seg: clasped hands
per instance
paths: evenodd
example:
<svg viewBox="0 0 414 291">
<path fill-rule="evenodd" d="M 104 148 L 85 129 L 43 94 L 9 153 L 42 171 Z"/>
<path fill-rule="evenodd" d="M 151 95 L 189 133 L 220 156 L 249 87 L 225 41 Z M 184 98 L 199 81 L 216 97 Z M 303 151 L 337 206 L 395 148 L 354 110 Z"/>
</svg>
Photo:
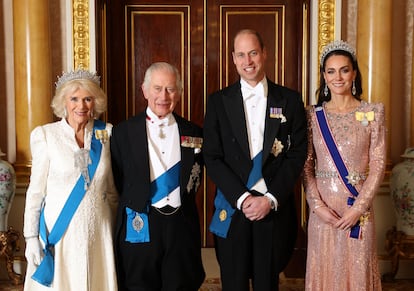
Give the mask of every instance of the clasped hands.
<svg viewBox="0 0 414 291">
<path fill-rule="evenodd" d="M 333 210 L 326 206 L 322 206 L 314 210 L 317 215 L 323 220 L 327 223 L 338 229 L 344 230 L 348 230 L 354 226 L 358 221 L 362 214 L 356 210 L 351 207 L 346 210 L 342 217 Z"/>
<path fill-rule="evenodd" d="M 25 256 L 29 264 L 39 265 L 43 257 L 43 249 L 38 237 L 32 237 L 26 239 L 26 245 Z"/>
<path fill-rule="evenodd" d="M 271 210 L 271 205 L 268 198 L 265 196 L 257 196 L 249 195 L 243 202 L 241 206 L 241 211 L 244 213 L 245 217 L 251 221 L 255 221 L 263 219 Z"/>
</svg>

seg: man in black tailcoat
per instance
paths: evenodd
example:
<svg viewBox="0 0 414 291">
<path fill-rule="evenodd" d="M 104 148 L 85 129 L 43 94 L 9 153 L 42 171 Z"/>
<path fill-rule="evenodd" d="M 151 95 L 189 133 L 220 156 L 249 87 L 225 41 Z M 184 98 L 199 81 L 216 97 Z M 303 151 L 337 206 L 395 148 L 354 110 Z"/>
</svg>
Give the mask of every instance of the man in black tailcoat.
<svg viewBox="0 0 414 291">
<path fill-rule="evenodd" d="M 172 112 L 183 93 L 178 70 L 168 63 L 154 63 L 147 69 L 142 87 L 144 95 L 148 102 L 147 110 L 120 124 L 114 128 L 111 140 L 112 163 L 114 178 L 120 197 L 116 222 L 115 243 L 118 283 L 120 290 L 147 291 L 157 290 L 170 291 L 180 290 L 197 291 L 201 285 L 205 276 L 201 259 L 201 239 L 198 214 L 195 202 L 195 195 L 199 185 L 203 167 L 201 150 L 202 146 L 202 132 L 201 128 Z"/>
<path fill-rule="evenodd" d="M 263 291 L 278 290 L 278 278 L 290 259 L 296 239 L 297 225 L 294 196 L 294 187 L 301 173 L 305 161 L 307 144 L 306 115 L 300 94 L 285 87 L 277 85 L 266 78 L 264 67 L 266 51 L 259 33 L 251 30 L 243 30 L 238 32 L 234 39 L 233 61 L 240 76 L 239 81 L 209 96 L 204 125 L 204 157 L 207 173 L 216 185 L 215 210 L 209 229 L 215 234 L 216 253 L 220 267 L 223 291 L 249 291 L 249 278 L 255 291 Z"/>
</svg>

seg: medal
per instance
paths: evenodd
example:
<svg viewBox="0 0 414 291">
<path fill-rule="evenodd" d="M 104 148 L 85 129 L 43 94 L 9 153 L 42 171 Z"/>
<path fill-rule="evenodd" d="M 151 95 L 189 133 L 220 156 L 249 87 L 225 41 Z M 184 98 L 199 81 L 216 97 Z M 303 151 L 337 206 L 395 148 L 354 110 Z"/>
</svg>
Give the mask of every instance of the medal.
<svg viewBox="0 0 414 291">
<path fill-rule="evenodd" d="M 375 119 L 375 115 L 374 111 L 364 112 L 359 112 L 358 110 L 355 114 L 356 120 L 361 122 L 361 125 L 366 126 L 368 126 L 370 121 L 374 121 Z"/>
<path fill-rule="evenodd" d="M 181 137 L 181 146 L 183 147 L 196 148 L 200 148 L 202 147 L 203 139 L 200 137 L 182 136 Z"/>
<path fill-rule="evenodd" d="M 351 186 L 356 186 L 360 181 L 361 179 L 362 181 L 361 175 L 356 172 L 352 171 L 351 170 L 345 178 L 347 178 L 349 184 L 353 185 Z"/>
<path fill-rule="evenodd" d="M 164 124 L 160 124 L 159 127 L 159 135 L 158 133 L 159 138 L 164 139 L 165 139 L 166 136 L 163 130 Z"/>
<path fill-rule="evenodd" d="M 365 117 L 361 122 L 362 125 L 364 126 L 368 126 L 368 124 L 369 124 L 367 119 Z"/>
<path fill-rule="evenodd" d="M 364 226 L 369 220 L 369 213 L 367 213 L 363 214 L 359 219 L 359 222 L 360 226 Z"/>
<path fill-rule="evenodd" d="M 220 221 L 225 221 L 227 217 L 227 214 L 226 209 L 225 211 L 224 209 L 220 211 L 219 216 Z"/>
<path fill-rule="evenodd" d="M 132 222 L 132 225 L 135 231 L 136 230 L 137 232 L 141 231 L 144 226 L 144 222 L 140 215 L 138 214 L 136 214 L 136 215 Z"/>
</svg>

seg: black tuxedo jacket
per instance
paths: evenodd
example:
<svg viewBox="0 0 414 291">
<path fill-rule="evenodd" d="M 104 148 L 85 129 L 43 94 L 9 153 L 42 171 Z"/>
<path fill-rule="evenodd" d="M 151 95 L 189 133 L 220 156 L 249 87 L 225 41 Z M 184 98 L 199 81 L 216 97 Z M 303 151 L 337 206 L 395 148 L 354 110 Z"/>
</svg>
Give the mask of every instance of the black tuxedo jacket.
<svg viewBox="0 0 414 291">
<path fill-rule="evenodd" d="M 307 143 L 306 117 L 303 103 L 299 93 L 267 80 L 268 84 L 268 91 L 265 121 L 262 167 L 262 173 L 269 192 L 277 199 L 279 205 L 274 217 L 273 235 L 277 238 L 277 243 L 273 245 L 273 252 L 280 271 L 284 268 L 289 259 L 295 243 L 297 227 L 294 193 L 295 185 L 302 171 L 306 155 Z M 250 155 L 247 129 L 240 82 L 237 82 L 209 96 L 204 124 L 204 157 L 207 173 L 216 185 L 223 193 L 229 203 L 234 207 L 241 195 L 247 191 L 246 184 L 253 165 Z M 281 118 L 274 118 L 269 113 L 271 108 L 280 108 L 287 121 L 283 122 Z M 271 152 L 276 139 L 283 144 L 283 151 L 276 156 Z"/>
<path fill-rule="evenodd" d="M 120 196 L 117 217 L 115 237 L 117 240 L 122 222 L 122 218 L 125 213 L 125 206 L 141 213 L 147 213 L 151 198 L 150 183 L 150 170 L 148 144 L 146 125 L 146 111 L 114 127 L 111 139 L 111 152 L 113 173 L 116 186 Z M 189 218 L 188 220 L 192 227 L 199 233 L 199 220 L 196 205 L 194 200 L 198 185 L 194 179 L 192 184 L 190 180 L 193 167 L 197 168 L 197 163 L 200 170 L 198 178 L 200 179 L 202 174 L 203 164 L 202 153 L 195 153 L 195 148 L 180 146 L 181 152 L 181 162 L 180 179 L 181 211 Z M 174 113 L 174 117 L 177 122 L 180 136 L 202 137 L 202 132 L 201 128 L 179 116 Z"/>
</svg>

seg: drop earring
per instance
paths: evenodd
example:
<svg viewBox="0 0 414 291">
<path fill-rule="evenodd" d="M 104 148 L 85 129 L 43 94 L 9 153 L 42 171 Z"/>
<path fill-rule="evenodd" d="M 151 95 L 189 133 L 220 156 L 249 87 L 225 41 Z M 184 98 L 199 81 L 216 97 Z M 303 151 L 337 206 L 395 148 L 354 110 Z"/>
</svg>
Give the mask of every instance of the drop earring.
<svg viewBox="0 0 414 291">
<path fill-rule="evenodd" d="M 353 80 L 351 93 L 352 93 L 353 96 L 357 95 L 356 94 L 355 80 Z"/>
<path fill-rule="evenodd" d="M 325 97 L 328 96 L 329 90 L 328 92 L 328 87 L 325 83 L 324 91 L 323 92 Z"/>
<path fill-rule="evenodd" d="M 68 117 L 67 116 L 67 110 L 65 106 L 64 111 L 64 118 Z"/>
</svg>

